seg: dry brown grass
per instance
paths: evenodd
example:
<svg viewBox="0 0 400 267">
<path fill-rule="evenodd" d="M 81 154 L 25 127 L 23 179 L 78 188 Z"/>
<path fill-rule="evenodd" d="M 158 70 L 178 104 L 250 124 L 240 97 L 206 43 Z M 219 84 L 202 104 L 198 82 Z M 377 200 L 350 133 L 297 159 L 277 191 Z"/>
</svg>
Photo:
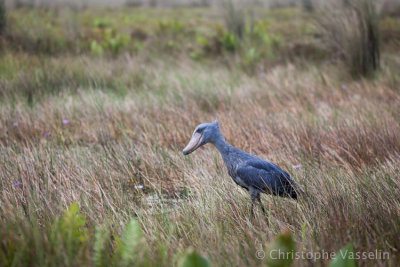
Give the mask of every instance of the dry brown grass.
<svg viewBox="0 0 400 267">
<path fill-rule="evenodd" d="M 120 232 L 123 224 L 133 215 L 141 222 L 154 263 L 171 264 L 177 260 L 167 256 L 192 246 L 203 252 L 217 265 L 260 266 L 264 263 L 256 258 L 258 244 L 267 244 L 279 231 L 290 230 L 298 243 L 298 251 L 336 251 L 348 242 L 353 242 L 357 251 L 374 251 L 378 249 L 390 252 L 392 266 L 399 262 L 400 188 L 400 116 L 399 79 L 394 78 L 397 71 L 388 67 L 374 80 L 351 81 L 341 72 L 341 66 L 325 65 L 317 66 L 280 66 L 264 74 L 250 77 L 237 70 L 227 70 L 217 65 L 202 65 L 183 59 L 175 62 L 156 60 L 151 63 L 140 57 L 126 56 L 109 60 L 94 60 L 77 58 L 57 59 L 50 66 L 85 62 L 85 71 L 91 70 L 94 77 L 112 77 L 111 71 L 124 67 L 125 76 L 115 75 L 123 83 L 129 83 L 131 75 L 145 77 L 142 83 L 134 84 L 121 95 L 112 90 L 102 90 L 73 87 L 73 83 L 61 83 L 58 94 L 45 96 L 29 107 L 23 97 L 0 105 L 0 204 L 3 240 L 15 240 L 24 225 L 24 221 L 34 217 L 43 224 L 57 216 L 72 202 L 78 201 L 90 225 L 106 224 L 115 232 Z M 249 218 L 249 196 L 231 181 L 216 150 L 208 146 L 188 157 L 183 157 L 181 151 L 196 124 L 219 119 L 223 135 L 235 146 L 276 163 L 289 171 L 305 190 L 308 197 L 297 202 L 268 196 L 262 198 L 270 213 L 268 219 L 257 213 L 254 219 Z M 362 265 L 389 263 L 384 261 L 361 261 Z M 296 261 L 299 266 L 314 264 L 313 260 Z M 134 185 L 144 185 L 144 189 L 135 189 Z M 298 164 L 302 165 L 298 170 L 291 167 Z M 71 123 L 63 124 L 62 119 L 68 119 Z M 22 186 L 12 186 L 20 181 Z M 316 260 L 323 265 L 327 261 Z"/>
</svg>

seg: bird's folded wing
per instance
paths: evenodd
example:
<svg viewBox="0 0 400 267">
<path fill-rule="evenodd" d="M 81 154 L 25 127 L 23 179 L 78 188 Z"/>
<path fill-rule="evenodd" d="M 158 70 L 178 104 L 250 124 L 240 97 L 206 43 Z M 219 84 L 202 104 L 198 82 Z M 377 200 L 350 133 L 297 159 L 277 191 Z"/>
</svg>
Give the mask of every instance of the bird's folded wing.
<svg viewBox="0 0 400 267">
<path fill-rule="evenodd" d="M 244 166 L 240 167 L 236 170 L 237 175 L 246 185 L 251 186 L 263 191 L 268 190 L 275 191 L 279 191 L 280 183 L 279 175 L 275 172 L 268 173 L 265 169 L 258 169 L 254 167 L 250 166 Z"/>
<path fill-rule="evenodd" d="M 270 162 L 262 160 L 251 160 L 246 163 L 246 165 L 253 167 L 257 169 L 261 169 L 266 171 L 268 173 L 272 173 L 276 175 L 281 176 L 290 180 L 290 175 L 286 172 L 276 165 Z"/>
</svg>

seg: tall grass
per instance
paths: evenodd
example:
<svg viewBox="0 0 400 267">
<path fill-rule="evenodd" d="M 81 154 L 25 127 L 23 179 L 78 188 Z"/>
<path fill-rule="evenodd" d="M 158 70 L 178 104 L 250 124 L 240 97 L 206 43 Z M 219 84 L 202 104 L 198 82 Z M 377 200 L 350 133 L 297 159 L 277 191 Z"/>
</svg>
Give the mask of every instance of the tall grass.
<svg viewBox="0 0 400 267">
<path fill-rule="evenodd" d="M 230 0 L 224 2 L 223 6 L 224 10 L 223 16 L 224 18 L 225 24 L 229 32 L 233 34 L 240 39 L 244 38 L 245 26 L 245 14 L 243 10 L 234 1 Z"/>
<path fill-rule="evenodd" d="M 302 7 L 306 12 L 310 12 L 314 11 L 314 5 L 312 0 L 302 0 L 301 5 L 302 3 Z"/>
<path fill-rule="evenodd" d="M 6 45 L 0 56 L 0 265 L 67 266 L 151 265 L 166 266 L 184 264 L 189 258 L 201 262 L 206 258 L 216 266 L 264 266 L 269 259 L 260 259 L 258 251 L 265 251 L 281 240 L 293 240 L 299 252 L 336 252 L 348 243 L 353 243 L 355 251 L 374 252 L 378 250 L 389 254 L 389 258 L 357 260 L 360 266 L 395 265 L 400 261 L 400 208 L 399 204 L 400 184 L 400 96 L 399 55 L 384 50 L 382 69 L 373 79 L 352 79 L 342 62 L 284 62 L 248 75 L 234 59 L 215 57 L 204 60 L 193 60 L 185 49 L 179 52 L 177 40 L 192 40 L 194 35 L 189 25 L 168 17 L 177 11 L 166 14 L 162 26 L 157 19 L 151 21 L 150 30 L 141 25 L 146 35 L 141 40 L 150 47 L 139 51 L 122 50 L 115 54 L 95 55 L 89 50 L 47 53 L 40 53 Z M 181 153 L 196 124 L 217 119 L 227 141 L 233 145 L 277 164 L 287 171 L 304 189 L 306 197 L 296 201 L 263 195 L 262 200 L 268 210 L 268 217 L 257 209 L 253 219 L 250 215 L 250 200 L 248 194 L 236 185 L 228 175 L 218 152 L 210 144 L 185 158 Z M 287 43 L 308 28 L 307 20 L 292 10 L 274 10 L 269 20 L 259 22 L 257 31 L 279 34 Z M 117 22 L 103 18 L 93 26 L 93 11 L 88 9 L 82 19 L 89 33 L 104 33 Z M 295 266 L 325 265 L 331 261 L 312 257 L 295 260 Z M 129 25 L 113 36 L 122 35 L 131 25 L 125 10 L 108 10 L 114 17 L 123 16 Z M 206 12 L 195 9 L 187 17 L 203 16 Z M 25 13 L 11 12 L 11 18 L 38 12 Z M 65 28 L 57 26 L 48 30 L 57 32 Z M 147 14 L 161 11 L 147 10 Z"/>
<path fill-rule="evenodd" d="M 275 68 L 264 76 L 250 77 L 241 72 L 210 65 L 203 65 L 186 59 L 175 63 L 158 60 L 149 64 L 146 59 L 124 57 L 112 60 L 88 60 L 86 68 L 95 69 L 103 76 L 118 66 L 125 66 L 126 73 L 135 73 L 137 65 L 147 64 L 144 83 L 127 91 L 125 96 L 117 96 L 108 90 L 86 89 L 71 93 L 63 91 L 55 95 L 49 93 L 31 107 L 25 106 L 21 98 L 1 105 L 0 132 L 0 186 L 3 193 L 0 198 L 2 251 L 7 254 L 7 262 L 29 262 L 35 264 L 88 264 L 93 260 L 87 246 L 73 246 L 79 250 L 67 251 L 68 243 L 52 249 L 49 227 L 72 202 L 78 202 L 86 221 L 88 238 L 101 238 L 108 235 L 95 227 L 103 224 L 112 237 L 120 236 L 131 217 L 135 217 L 142 227 L 149 253 L 138 258 L 163 265 L 174 264 L 175 258 L 169 256 L 193 247 L 216 264 L 264 266 L 265 262 L 256 257 L 260 244 L 264 249 L 276 235 L 288 229 L 292 234 L 299 251 L 336 251 L 351 241 L 357 251 L 374 251 L 378 248 L 391 254 L 389 259 L 378 260 L 381 264 L 398 262 L 400 220 L 398 200 L 399 190 L 399 96 L 391 85 L 391 77 L 398 74 L 389 68 L 373 83 L 358 81 L 344 84 L 338 80 L 344 74 L 334 67 L 320 68 L 288 65 Z M 227 174 L 221 158 L 213 148 L 207 147 L 186 158 L 180 152 L 196 124 L 217 118 L 227 140 L 236 146 L 280 165 L 303 187 L 309 197 L 298 202 L 269 196 L 262 196 L 270 216 L 264 217 L 259 210 L 253 220 L 250 216 L 250 201 L 246 193 L 235 185 Z M 26 243 L 26 249 L 12 250 L 12 244 L 20 244 L 22 236 L 37 243 Z M 297 260 L 296 265 L 325 264 L 322 259 Z M 35 246 L 41 248 L 43 256 L 38 257 L 35 250 L 28 250 Z M 375 264 L 374 260 L 361 260 L 362 265 Z M 119 241 L 115 241 L 110 248 L 113 252 Z M 98 240 L 98 251 L 103 247 Z M 71 57 L 67 61 L 81 60 Z"/>
<path fill-rule="evenodd" d="M 350 72 L 357 76 L 368 76 L 374 73 L 380 66 L 380 37 L 379 22 L 378 5 L 375 1 L 369 0 L 352 0 L 348 1 L 332 4 L 325 7 L 325 11 L 318 17 L 319 24 L 324 30 L 328 38 L 329 43 L 337 53 L 345 59 L 347 63 Z"/>
<path fill-rule="evenodd" d="M 0 0 L 0 36 L 2 36 L 5 30 L 6 26 L 6 21 L 7 23 L 6 16 L 6 11 L 5 0 Z"/>
</svg>

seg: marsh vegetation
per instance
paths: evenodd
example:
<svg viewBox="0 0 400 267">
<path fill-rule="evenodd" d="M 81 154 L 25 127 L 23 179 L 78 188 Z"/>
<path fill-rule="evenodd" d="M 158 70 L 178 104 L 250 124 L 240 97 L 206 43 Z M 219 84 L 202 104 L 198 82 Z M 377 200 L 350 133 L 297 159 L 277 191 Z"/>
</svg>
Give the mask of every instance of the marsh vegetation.
<svg viewBox="0 0 400 267">
<path fill-rule="evenodd" d="M 395 265 L 399 263 L 400 235 L 400 19 L 399 14 L 377 9 L 371 24 L 353 9 L 345 11 L 354 16 L 347 21 L 314 5 L 311 10 L 297 7 L 259 8 L 239 8 L 222 11 L 218 8 L 156 8 L 134 7 L 115 8 L 95 7 L 75 9 L 65 7 L 8 9 L 5 25 L 0 37 L 0 263 L 4 266 L 43 266 L 176 265 L 185 251 L 193 247 L 192 257 L 199 257 L 198 252 L 217 266 L 265 266 L 267 260 L 258 258 L 257 251 L 264 249 L 282 232 L 290 233 L 296 245 L 296 251 L 337 251 L 351 241 L 356 251 L 384 251 L 390 253 L 390 259 L 360 259 L 359 265 Z M 227 173 L 218 152 L 210 146 L 184 158 L 181 153 L 196 124 L 217 119 L 225 137 L 232 145 L 276 163 L 288 172 L 305 190 L 307 197 L 297 201 L 267 196 L 261 197 L 270 215 L 266 218 L 259 209 L 251 219 L 248 193 L 237 187 Z M 295 260 L 295 266 L 326 265 L 331 259 L 310 259 Z M 371 52 L 370 41 L 379 45 L 379 57 L 363 57 Z M 372 29 L 374 40 L 365 36 Z"/>
</svg>

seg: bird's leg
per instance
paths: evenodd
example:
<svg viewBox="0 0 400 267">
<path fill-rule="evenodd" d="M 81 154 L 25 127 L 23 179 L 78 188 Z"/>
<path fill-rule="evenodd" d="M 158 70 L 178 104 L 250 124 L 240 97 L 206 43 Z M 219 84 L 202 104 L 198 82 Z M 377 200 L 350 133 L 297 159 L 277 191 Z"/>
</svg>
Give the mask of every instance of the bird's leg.
<svg viewBox="0 0 400 267">
<path fill-rule="evenodd" d="M 266 212 L 263 205 L 261 201 L 261 197 L 259 193 L 257 196 L 258 197 L 256 197 L 261 207 L 263 213 L 266 214 Z"/>
<path fill-rule="evenodd" d="M 254 217 L 254 208 L 255 196 L 254 198 L 252 194 L 251 199 L 252 203 L 251 204 L 251 216 Z"/>
<path fill-rule="evenodd" d="M 256 199 L 257 199 L 259 195 L 259 191 L 251 187 L 250 186 L 249 192 L 250 190 L 251 200 L 252 202 L 251 207 L 251 216 L 254 217 L 254 204 Z"/>
</svg>

